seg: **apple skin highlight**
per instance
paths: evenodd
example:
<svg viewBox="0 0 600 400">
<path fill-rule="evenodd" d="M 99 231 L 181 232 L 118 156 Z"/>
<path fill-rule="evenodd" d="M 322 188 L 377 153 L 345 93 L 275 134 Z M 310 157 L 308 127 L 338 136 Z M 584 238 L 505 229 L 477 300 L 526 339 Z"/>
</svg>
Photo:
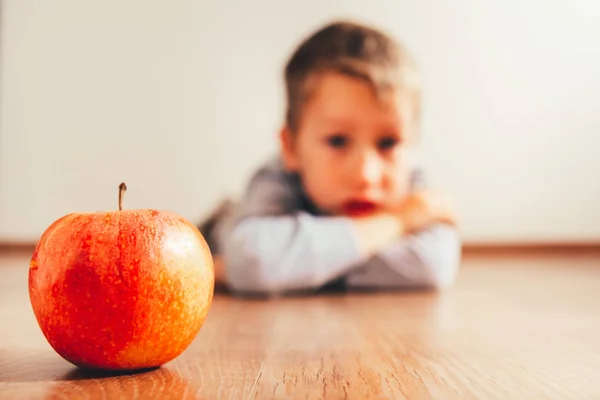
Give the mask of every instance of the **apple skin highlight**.
<svg viewBox="0 0 600 400">
<path fill-rule="evenodd" d="M 50 225 L 40 238 L 30 262 L 29 277 L 29 292 L 32 308 L 42 332 L 55 351 L 66 360 L 82 368 L 108 370 L 135 370 L 157 367 L 176 358 L 192 343 L 205 321 L 213 299 L 214 273 L 212 256 L 204 238 L 193 224 L 174 213 L 154 210 L 121 210 L 112 212 L 76 213 L 64 216 Z"/>
</svg>

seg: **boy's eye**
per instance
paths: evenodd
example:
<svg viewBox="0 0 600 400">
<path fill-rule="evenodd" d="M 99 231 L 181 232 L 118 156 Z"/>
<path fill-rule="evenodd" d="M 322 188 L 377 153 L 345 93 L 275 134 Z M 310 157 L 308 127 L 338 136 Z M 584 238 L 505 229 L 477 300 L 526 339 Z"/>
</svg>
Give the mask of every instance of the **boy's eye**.
<svg viewBox="0 0 600 400">
<path fill-rule="evenodd" d="M 348 137 L 342 134 L 335 134 L 330 136 L 326 138 L 326 140 L 329 146 L 333 147 L 334 148 L 341 148 L 345 147 L 348 143 Z"/>
<path fill-rule="evenodd" d="M 377 142 L 377 146 L 379 150 L 388 150 L 393 148 L 398 145 L 399 141 L 399 139 L 395 137 L 389 136 L 391 137 L 385 137 L 381 139 Z"/>
</svg>

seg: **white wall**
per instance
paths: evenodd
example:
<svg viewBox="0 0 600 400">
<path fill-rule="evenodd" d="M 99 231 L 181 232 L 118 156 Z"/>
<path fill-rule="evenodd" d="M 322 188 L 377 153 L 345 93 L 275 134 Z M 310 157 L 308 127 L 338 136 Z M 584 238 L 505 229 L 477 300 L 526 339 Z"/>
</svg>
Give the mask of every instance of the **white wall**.
<svg viewBox="0 0 600 400">
<path fill-rule="evenodd" d="M 281 2 L 276 0 L 236 1 L 157 1 L 4 0 L 1 17 L 0 148 L 0 240 L 29 240 L 37 238 L 52 221 L 68 212 L 110 209 L 117 207 L 117 185 L 127 181 L 126 207 L 169 208 L 196 222 L 222 195 L 239 191 L 252 168 L 275 147 L 275 136 L 282 117 L 281 69 L 288 53 L 304 34 L 333 17 L 356 17 L 379 24 L 404 40 L 423 68 L 426 88 L 424 128 L 426 161 L 432 182 L 451 191 L 460 206 L 463 236 L 468 241 L 600 240 L 600 111 L 600 2 L 595 0 L 533 1 L 454 0 L 392 1 L 361 1 L 326 1 Z"/>
</svg>

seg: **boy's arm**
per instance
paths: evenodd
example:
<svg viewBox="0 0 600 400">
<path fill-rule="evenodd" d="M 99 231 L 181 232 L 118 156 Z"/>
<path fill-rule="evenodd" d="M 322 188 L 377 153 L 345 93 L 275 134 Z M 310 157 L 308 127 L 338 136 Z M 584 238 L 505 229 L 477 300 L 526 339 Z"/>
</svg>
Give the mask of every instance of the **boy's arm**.
<svg viewBox="0 0 600 400">
<path fill-rule="evenodd" d="M 298 213 L 293 215 L 249 218 L 236 224 L 229 233 L 223 247 L 226 264 L 225 277 L 229 287 L 237 292 L 274 293 L 316 289 L 339 277 L 345 276 L 348 286 L 377 288 L 392 287 L 430 287 L 439 288 L 449 285 L 454 279 L 460 260 L 460 241 L 457 232 L 451 225 L 439 223 L 410 234 L 403 234 L 410 224 L 395 216 L 385 215 L 353 220 L 343 217 L 315 217 L 306 213 Z"/>
<path fill-rule="evenodd" d="M 398 230 L 402 228 L 394 223 L 395 218 L 377 217 L 362 220 L 359 224 L 347 218 L 317 217 L 304 213 L 286 216 L 248 218 L 235 226 L 223 248 L 227 267 L 224 272 L 228 286 L 235 291 L 271 294 L 316 289 L 341 276 L 346 276 L 346 284 L 351 287 L 374 288 L 407 287 L 423 287 L 440 288 L 450 285 L 454 280 L 460 261 L 461 245 L 457 231 L 450 225 L 438 224 L 415 233 L 402 236 Z"/>
</svg>

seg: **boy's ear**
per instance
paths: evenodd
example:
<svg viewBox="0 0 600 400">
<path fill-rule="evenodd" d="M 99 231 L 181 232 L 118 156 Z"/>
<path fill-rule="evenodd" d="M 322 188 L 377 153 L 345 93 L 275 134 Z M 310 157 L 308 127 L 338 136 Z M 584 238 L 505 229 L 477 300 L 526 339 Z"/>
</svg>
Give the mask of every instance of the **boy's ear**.
<svg viewBox="0 0 600 400">
<path fill-rule="evenodd" d="M 290 171 L 294 172 L 298 170 L 299 165 L 295 143 L 294 138 L 292 133 L 286 124 L 280 131 L 280 141 L 282 158 L 286 169 Z"/>
</svg>

